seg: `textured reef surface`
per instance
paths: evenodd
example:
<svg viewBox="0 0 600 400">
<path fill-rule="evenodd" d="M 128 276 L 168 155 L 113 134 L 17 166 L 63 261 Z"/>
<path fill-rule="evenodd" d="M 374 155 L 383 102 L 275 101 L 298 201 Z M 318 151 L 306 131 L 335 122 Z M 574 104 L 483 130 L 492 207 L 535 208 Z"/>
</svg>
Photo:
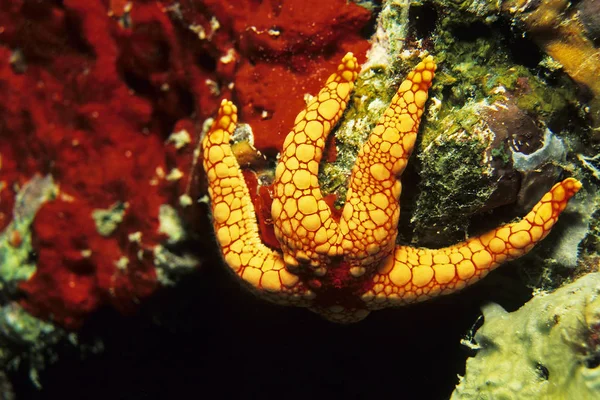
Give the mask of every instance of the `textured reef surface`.
<svg viewBox="0 0 600 400">
<path fill-rule="evenodd" d="M 483 309 L 484 324 L 478 329 L 474 337 L 478 351 L 477 355 L 467 361 L 466 375 L 462 378 L 451 398 L 456 400 L 465 399 L 595 399 L 600 392 L 600 273 L 591 273 L 548 294 L 539 294 L 520 309 L 511 313 L 506 312 L 500 305 L 493 303 L 487 304 Z"/>
<path fill-rule="evenodd" d="M 27 373 L 36 384 L 44 383 L 37 371 L 58 359 L 65 344 L 79 354 L 101 351 L 101 341 L 86 341 L 86 332 L 103 325 L 93 320 L 104 311 L 134 316 L 144 307 L 176 326 L 175 317 L 165 317 L 163 293 L 188 293 L 185 285 L 207 271 L 223 269 L 210 222 L 200 142 L 212 123 L 222 99 L 231 99 L 238 107 L 239 124 L 232 136 L 232 150 L 243 169 L 265 244 L 277 247 L 270 208 L 276 161 L 297 113 L 311 100 L 347 51 L 355 54 L 361 67 L 343 117 L 325 145 L 318 179 L 333 214 L 342 212 L 351 170 L 361 146 L 394 95 L 402 78 L 426 55 L 433 54 L 438 66 L 413 153 L 402 178 L 403 191 L 397 243 L 441 249 L 521 217 L 557 182 L 571 176 L 584 185 L 547 238 L 528 255 L 495 272 L 470 291 L 430 305 L 413 307 L 360 322 L 379 332 L 398 322 L 394 316 L 424 324 L 450 320 L 440 314 L 457 302 L 474 311 L 491 300 L 516 313 L 504 313 L 497 305 L 484 308 L 485 325 L 477 332 L 478 354 L 468 362 L 467 371 L 454 396 L 467 396 L 481 390 L 483 376 L 494 373 L 499 383 L 520 376 L 491 371 L 490 362 L 510 355 L 491 345 L 507 340 L 511 327 L 497 321 L 513 320 L 533 325 L 532 310 L 546 300 L 551 310 L 570 305 L 579 314 L 593 309 L 581 303 L 594 296 L 591 286 L 600 261 L 600 84 L 600 14 L 595 0 L 566 1 L 422 0 L 353 1 L 339 0 L 134 0 L 0 0 L 0 366 Z M 556 329 L 531 331 L 537 340 L 558 340 L 553 335 L 572 330 L 574 340 L 560 347 L 577 373 L 592 370 L 599 350 L 592 315 L 586 324 L 576 327 L 574 317 L 556 322 Z M 549 359 L 556 354 L 533 354 L 533 347 L 523 368 L 530 368 L 536 379 L 518 384 L 547 387 L 562 374 Z M 466 356 L 454 353 L 455 360 L 423 376 L 441 382 L 439 391 L 449 397 Z M 466 334 L 477 315 L 466 314 L 442 328 L 453 338 Z M 221 300 L 212 298 L 183 317 L 173 306 L 167 310 L 186 322 L 192 315 L 200 320 Z M 570 287 L 559 288 L 583 276 L 574 284 L 586 286 L 574 300 L 558 300 Z M 583 378 L 559 384 L 572 390 L 599 390 Z M 422 361 L 439 356 L 435 347 L 414 354 Z M 243 290 L 233 282 L 216 288 L 230 295 Z M 315 332 L 327 331 L 326 321 L 308 319 Z M 407 342 L 415 325 L 398 327 Z M 269 313 L 277 309 L 259 301 L 255 307 Z M 399 346 L 387 350 L 399 358 L 404 357 Z M 336 330 L 336 338 L 360 331 Z M 128 334 L 110 326 L 105 329 L 118 336 Z M 2 375 L 0 383 L 5 394 L 11 390 Z M 313 333 L 296 339 L 300 347 Z M 380 362 L 369 354 L 360 362 Z M 384 394 L 385 385 L 368 393 Z M 357 382 L 356 393 L 368 391 Z M 244 332 L 256 329 L 250 321 Z"/>
<path fill-rule="evenodd" d="M 45 364 L 39 350 L 67 332 L 79 329 L 91 313 L 108 305 L 128 314 L 161 286 L 169 286 L 201 264 L 203 248 L 191 242 L 210 246 L 210 231 L 201 226 L 206 211 L 196 201 L 204 190 L 201 172 L 197 170 L 198 155 L 195 151 L 205 120 L 214 113 L 221 96 L 234 96 L 242 101 L 244 120 L 254 122 L 256 148 L 274 156 L 282 141 L 267 134 L 293 119 L 292 110 L 301 106 L 304 93 L 312 90 L 339 55 L 351 50 L 363 57 L 369 42 L 359 33 L 372 16 L 369 10 L 340 0 L 328 2 L 310 1 L 284 6 L 274 3 L 203 1 L 158 2 L 100 1 L 67 1 L 0 1 L 0 12 L 0 274 L 3 304 L 0 316 L 6 351 L 0 356 L 0 364 L 6 365 L 21 353 L 28 353 L 38 366 Z M 311 17 L 311 24 L 298 23 Z"/>
</svg>

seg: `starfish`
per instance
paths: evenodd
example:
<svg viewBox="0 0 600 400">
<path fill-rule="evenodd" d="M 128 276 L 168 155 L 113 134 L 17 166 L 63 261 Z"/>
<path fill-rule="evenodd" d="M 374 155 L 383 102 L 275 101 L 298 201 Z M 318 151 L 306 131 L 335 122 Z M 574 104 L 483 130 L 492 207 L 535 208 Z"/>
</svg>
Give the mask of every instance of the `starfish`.
<svg viewBox="0 0 600 400">
<path fill-rule="evenodd" d="M 418 302 L 459 291 L 479 280 L 501 264 L 524 255 L 548 234 L 569 200 L 582 186 L 576 179 L 568 178 L 556 184 L 524 218 L 449 247 L 438 249 L 418 248 L 396 244 L 397 228 L 400 212 L 401 176 L 413 149 L 420 121 L 437 66 L 431 56 L 425 57 L 405 79 L 360 151 L 351 173 L 347 195 L 341 216 L 335 217 L 320 191 L 317 175 L 327 136 L 339 120 L 346 106 L 359 71 L 357 59 L 348 52 L 320 91 L 297 116 L 292 131 L 287 135 L 275 173 L 271 211 L 275 234 L 281 249 L 271 249 L 262 243 L 253 204 L 239 165 L 230 147 L 230 136 L 236 127 L 237 109 L 231 101 L 223 100 L 214 123 L 203 139 L 203 165 L 208 180 L 214 229 L 224 260 L 234 274 L 251 290 L 263 298 L 279 304 L 307 307 L 332 321 L 346 323 L 362 320 L 372 310 Z"/>
</svg>

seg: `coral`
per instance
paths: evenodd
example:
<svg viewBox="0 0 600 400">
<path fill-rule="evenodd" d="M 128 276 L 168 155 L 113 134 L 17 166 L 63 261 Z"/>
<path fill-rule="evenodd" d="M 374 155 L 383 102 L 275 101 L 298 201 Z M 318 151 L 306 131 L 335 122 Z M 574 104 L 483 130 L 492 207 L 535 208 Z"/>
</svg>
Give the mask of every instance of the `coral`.
<svg viewBox="0 0 600 400">
<path fill-rule="evenodd" d="M 309 81 L 331 65 L 335 56 L 349 50 L 364 54 L 369 43 L 359 33 L 372 16 L 368 10 L 342 0 L 323 2 L 284 1 L 256 7 L 252 0 L 234 2 L 206 1 L 157 2 L 112 0 L 41 2 L 0 1 L 0 167 L 0 227 L 1 293 L 10 306 L 20 307 L 15 316 L 50 324 L 59 332 L 79 329 L 93 311 L 107 305 L 127 314 L 162 285 L 171 285 L 198 266 L 200 253 L 188 241 L 207 239 L 209 232 L 196 222 L 206 220 L 204 206 L 196 201 L 203 189 L 197 169 L 198 154 L 195 150 L 202 127 L 223 96 L 241 98 L 248 108 L 244 112 L 256 125 L 256 147 L 275 153 L 278 143 L 267 134 L 288 119 L 289 103 L 301 103 Z M 24 215 L 21 198 L 36 186 L 40 190 Z M 27 335 L 24 329 L 8 336 L 7 343 L 19 343 L 18 334 Z M 313 24 L 303 23 L 308 18 L 321 18 Z M 282 79 L 291 83 L 285 88 L 279 83 Z M 287 97 L 290 91 L 300 96 Z"/>
<path fill-rule="evenodd" d="M 117 73 L 119 53 L 114 35 L 119 33 L 113 21 L 104 15 L 105 10 L 100 3 L 65 2 L 63 8 L 48 3 L 35 9 L 27 3 L 13 2 L 5 6 L 6 28 L 1 37 L 4 46 L 20 49 L 24 70 L 16 70 L 10 60 L 8 47 L 2 47 L 0 83 L 5 88 L 1 106 L 3 110 L 2 128 L 12 139 L 3 143 L 3 172 L 9 172 L 6 195 L 36 172 L 49 173 L 59 188 L 55 200 L 47 202 L 38 210 L 31 228 L 33 248 L 37 256 L 34 275 L 19 286 L 26 295 L 21 304 L 29 311 L 71 328 L 77 327 L 88 313 L 107 301 L 125 309 L 131 305 L 127 287 L 141 283 L 132 291 L 139 297 L 147 296 L 155 285 L 151 259 L 142 260 L 121 274 L 114 264 L 123 257 L 136 258 L 136 249 L 121 240 L 137 229 L 144 232 L 144 244 L 150 247 L 163 240 L 157 230 L 159 205 L 170 200 L 165 186 L 151 183 L 158 167 L 164 169 L 165 159 L 163 145 L 158 135 L 140 135 L 150 122 L 152 109 L 148 101 L 132 94 Z M 107 209 L 117 203 L 128 204 L 120 223 L 115 220 L 109 229 L 93 220 L 99 209 Z M 70 29 L 81 28 L 83 42 L 76 43 Z M 119 294 L 110 297 L 109 291 Z"/>
<path fill-rule="evenodd" d="M 31 251 L 38 255 L 29 275 L 14 280 L 25 294 L 22 305 L 37 316 L 49 318 L 68 328 L 77 328 L 89 313 L 107 302 L 124 311 L 154 291 L 160 282 L 172 284 L 177 264 L 186 272 L 197 263 L 191 254 L 174 254 L 169 248 L 189 238 L 187 220 L 202 212 L 193 200 L 201 189 L 194 178 L 196 161 L 193 148 L 200 130 L 196 126 L 211 114 L 220 96 L 233 93 L 250 107 L 246 111 L 250 120 L 257 119 L 256 130 L 263 130 L 262 119 L 271 131 L 273 124 L 286 123 L 287 103 L 301 101 L 302 95 L 283 101 L 290 91 L 303 94 L 312 75 L 304 76 L 304 71 L 318 71 L 331 64 L 330 57 L 350 49 L 364 53 L 367 43 L 358 32 L 370 19 L 369 10 L 341 1 L 310 3 L 310 16 L 321 18 L 310 25 L 298 23 L 308 16 L 296 12 L 294 1 L 257 7 L 249 0 L 235 5 L 216 1 L 169 3 L 110 1 L 46 3 L 36 8 L 26 1 L 2 2 L 0 42 L 0 70 L 2 130 L 13 139 L 0 143 L 2 178 L 0 228 L 9 227 L 17 191 L 35 173 L 49 174 L 58 187 L 55 199 L 40 206 L 30 232 L 5 233 L 32 238 Z M 259 131 L 255 144 L 263 150 L 278 143 Z M 296 81 L 286 88 L 268 83 L 280 80 Z M 263 117 L 260 108 L 269 109 L 269 120 Z M 316 39 L 310 42 L 303 40 L 306 34 Z M 265 97 L 265 87 L 272 87 Z"/>
<path fill-rule="evenodd" d="M 600 397 L 600 273 L 591 273 L 551 293 L 540 293 L 518 310 L 510 313 L 497 304 L 492 303 L 483 307 L 484 323 L 477 331 L 474 337 L 477 355 L 467 361 L 466 372 L 452 395 L 451 400 L 484 399 L 592 399 Z"/>
<path fill-rule="evenodd" d="M 371 19 L 371 11 L 344 0 L 325 1 L 315 0 L 292 0 L 276 2 L 258 2 L 247 0 L 232 2 L 217 0 L 207 0 L 202 2 L 214 17 L 211 28 L 202 24 L 199 35 L 213 35 L 212 41 L 223 47 L 223 56 L 218 60 L 217 71 L 223 70 L 217 82 L 217 90 L 222 97 L 229 97 L 229 89 L 233 88 L 236 103 L 240 105 L 240 115 L 245 122 L 253 126 L 254 134 L 254 145 L 262 152 L 272 156 L 281 150 L 287 127 L 294 121 L 296 110 L 304 106 L 304 95 L 318 90 L 317 82 L 325 77 L 328 71 L 336 65 L 339 58 L 350 50 L 362 58 L 370 43 L 361 36 L 361 31 Z M 178 9 L 183 14 L 182 21 L 193 26 L 198 26 L 200 20 L 197 15 L 199 7 L 189 0 L 179 2 Z M 232 46 L 229 34 L 237 41 L 237 46 Z M 224 73 L 227 68 L 231 73 Z"/>
</svg>

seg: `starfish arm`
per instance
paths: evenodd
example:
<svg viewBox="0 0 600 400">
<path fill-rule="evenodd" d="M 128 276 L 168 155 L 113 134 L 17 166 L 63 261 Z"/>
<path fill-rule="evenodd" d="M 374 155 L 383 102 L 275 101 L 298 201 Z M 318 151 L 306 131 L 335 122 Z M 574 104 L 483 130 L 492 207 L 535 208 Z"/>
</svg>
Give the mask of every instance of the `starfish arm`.
<svg viewBox="0 0 600 400">
<path fill-rule="evenodd" d="M 356 264 L 368 265 L 379 261 L 389 255 L 394 248 L 400 211 L 399 200 L 401 192 L 400 176 L 404 170 L 413 148 L 424 107 L 436 68 L 433 58 L 429 56 L 420 62 L 400 85 L 388 108 L 381 117 L 360 151 L 350 179 L 349 188 L 340 224 L 340 231 L 343 236 L 342 247 L 348 253 L 347 260 Z M 365 272 L 364 268 L 358 267 L 358 274 Z"/>
<path fill-rule="evenodd" d="M 504 262 L 520 257 L 527 253 L 548 234 L 567 204 L 568 200 L 581 188 L 581 183 L 573 178 L 568 178 L 554 186 L 521 221 L 505 225 L 462 243 L 438 250 L 397 246 L 394 253 L 383 262 L 373 280 L 374 286 L 362 296 L 368 308 L 372 309 L 423 301 L 439 295 L 449 294 L 458 291 L 482 278 Z"/>
<path fill-rule="evenodd" d="M 236 274 L 255 291 L 276 302 L 287 304 L 301 304 L 304 298 L 312 294 L 302 286 L 297 277 L 286 270 L 280 254 L 268 248 L 261 242 L 254 209 L 249 192 L 238 163 L 231 149 L 229 142 L 237 121 L 237 108 L 232 102 L 223 100 L 220 106 L 217 118 L 203 140 L 203 165 L 208 180 L 214 228 L 225 261 L 231 269 Z"/>
<path fill-rule="evenodd" d="M 292 267 L 298 266 L 298 261 L 309 264 L 317 268 L 325 256 L 334 256 L 339 254 L 337 225 L 332 217 L 330 208 L 323 199 L 318 182 L 318 169 L 327 136 L 342 114 L 346 106 L 359 70 L 357 59 L 351 53 L 347 53 L 343 58 L 336 72 L 331 75 L 319 93 L 296 118 L 293 130 L 287 135 L 276 171 L 274 183 L 274 198 L 271 209 L 276 237 L 280 242 L 285 262 Z"/>
</svg>

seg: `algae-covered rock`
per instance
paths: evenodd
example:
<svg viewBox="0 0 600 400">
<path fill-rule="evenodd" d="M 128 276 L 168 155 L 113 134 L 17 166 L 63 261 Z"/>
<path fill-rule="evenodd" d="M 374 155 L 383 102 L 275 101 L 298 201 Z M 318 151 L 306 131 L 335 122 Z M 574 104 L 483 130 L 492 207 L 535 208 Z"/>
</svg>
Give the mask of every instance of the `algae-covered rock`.
<svg viewBox="0 0 600 400">
<path fill-rule="evenodd" d="M 513 399 L 578 399 L 583 400 L 600 398 L 600 273 L 591 273 L 549 294 L 539 294 L 517 311 L 509 313 L 496 303 L 489 304 L 483 308 L 485 322 L 475 335 L 478 351 L 477 355 L 467 361 L 466 373 L 452 395 L 451 400 L 484 399 L 504 400 Z"/>
</svg>

